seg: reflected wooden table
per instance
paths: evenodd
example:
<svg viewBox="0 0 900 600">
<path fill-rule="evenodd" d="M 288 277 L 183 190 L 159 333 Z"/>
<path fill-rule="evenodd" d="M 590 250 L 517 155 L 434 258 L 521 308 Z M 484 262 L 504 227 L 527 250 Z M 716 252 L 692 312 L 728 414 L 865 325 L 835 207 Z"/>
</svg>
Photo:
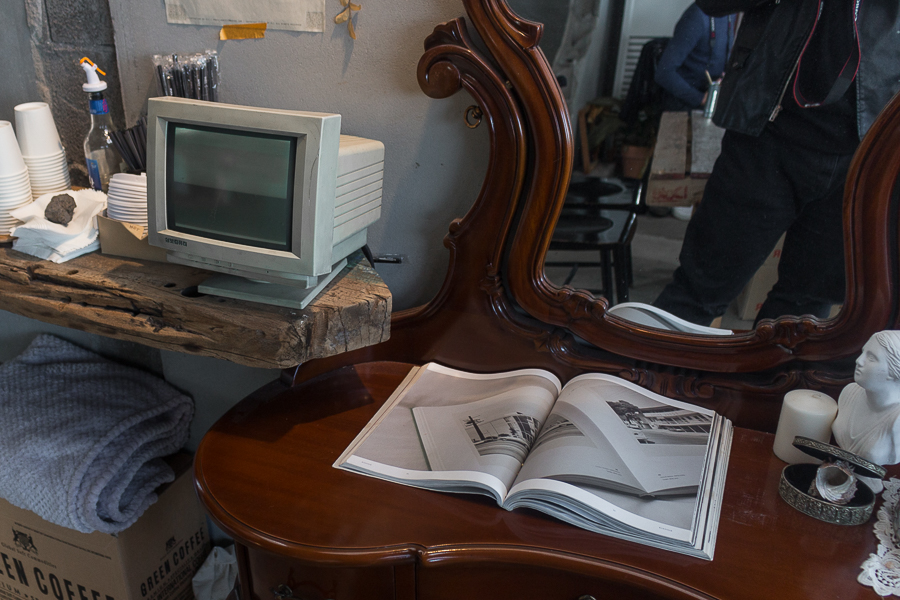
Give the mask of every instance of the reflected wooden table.
<svg viewBox="0 0 900 600">
<path fill-rule="evenodd" d="M 714 560 L 710 562 L 594 534 L 530 510 L 504 511 L 487 498 L 425 491 L 335 469 L 332 464 L 408 372 L 410 364 L 380 362 L 339 369 L 291 389 L 275 382 L 234 406 L 205 436 L 195 457 L 195 480 L 201 499 L 214 520 L 237 541 L 241 598 L 259 600 L 297 598 L 302 600 L 500 598 L 555 600 L 583 598 L 770 599 L 870 599 L 878 596 L 855 581 L 861 564 L 877 548 L 871 522 L 854 528 L 830 525 L 799 513 L 779 498 L 777 487 L 783 463 L 772 454 L 773 435 L 742 429 L 736 430 Z"/>
</svg>

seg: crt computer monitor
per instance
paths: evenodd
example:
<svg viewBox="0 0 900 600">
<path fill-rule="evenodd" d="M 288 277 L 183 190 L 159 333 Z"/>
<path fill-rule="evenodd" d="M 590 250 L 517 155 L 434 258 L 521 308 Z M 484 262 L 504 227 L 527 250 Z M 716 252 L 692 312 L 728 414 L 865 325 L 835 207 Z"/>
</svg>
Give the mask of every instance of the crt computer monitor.
<svg viewBox="0 0 900 600">
<path fill-rule="evenodd" d="M 148 131 L 148 210 L 150 243 L 166 249 L 168 260 L 212 270 L 229 276 L 208 279 L 199 291 L 296 307 L 305 306 L 343 267 L 346 256 L 366 244 L 366 227 L 380 216 L 384 148 L 380 142 L 340 135 L 340 115 L 248 107 L 169 97 L 149 100 Z"/>
</svg>

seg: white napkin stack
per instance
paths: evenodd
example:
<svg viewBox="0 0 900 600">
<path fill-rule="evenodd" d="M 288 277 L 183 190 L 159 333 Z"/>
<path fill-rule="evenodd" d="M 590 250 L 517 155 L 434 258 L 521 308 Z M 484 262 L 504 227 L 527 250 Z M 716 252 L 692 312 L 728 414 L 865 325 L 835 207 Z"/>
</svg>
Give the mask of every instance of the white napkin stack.
<svg viewBox="0 0 900 600">
<path fill-rule="evenodd" d="M 61 263 L 76 257 L 99 249 L 99 232 L 96 218 L 106 207 L 107 199 L 105 194 L 95 190 L 86 189 L 47 193 L 38 197 L 35 201 L 23 207 L 10 211 L 11 216 L 25 223 L 10 230 L 10 235 L 17 237 L 13 244 L 13 249 L 21 252 L 57 263 Z M 76 206 L 72 221 L 66 226 L 48 221 L 44 216 L 45 209 L 54 196 L 67 193 L 74 199 Z"/>
</svg>

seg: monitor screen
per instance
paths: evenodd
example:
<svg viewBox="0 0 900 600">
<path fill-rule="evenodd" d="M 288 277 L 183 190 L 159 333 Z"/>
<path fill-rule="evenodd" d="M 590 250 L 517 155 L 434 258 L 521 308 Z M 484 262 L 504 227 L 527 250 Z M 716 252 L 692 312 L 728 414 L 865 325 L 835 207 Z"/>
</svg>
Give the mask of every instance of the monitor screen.
<svg viewBox="0 0 900 600">
<path fill-rule="evenodd" d="M 166 213 L 168 228 L 175 231 L 254 247 L 289 251 L 291 247 L 295 160 L 298 140 L 296 136 L 278 135 L 180 123 L 170 120 L 166 137 L 166 170 L 170 175 L 166 180 Z"/>
</svg>

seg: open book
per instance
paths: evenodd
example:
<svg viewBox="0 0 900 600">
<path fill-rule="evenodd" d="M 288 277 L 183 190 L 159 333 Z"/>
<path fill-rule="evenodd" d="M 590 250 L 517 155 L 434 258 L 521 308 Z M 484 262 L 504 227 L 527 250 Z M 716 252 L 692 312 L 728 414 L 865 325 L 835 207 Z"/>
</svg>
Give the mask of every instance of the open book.
<svg viewBox="0 0 900 600">
<path fill-rule="evenodd" d="M 730 422 L 715 412 L 666 398 L 614 376 L 590 373 L 572 379 L 565 387 L 548 371 L 529 369 L 497 374 L 471 374 L 431 363 L 413 370 L 333 466 L 407 485 L 442 491 L 487 494 L 506 510 L 527 506 L 584 529 L 712 560 L 732 431 Z"/>
</svg>

